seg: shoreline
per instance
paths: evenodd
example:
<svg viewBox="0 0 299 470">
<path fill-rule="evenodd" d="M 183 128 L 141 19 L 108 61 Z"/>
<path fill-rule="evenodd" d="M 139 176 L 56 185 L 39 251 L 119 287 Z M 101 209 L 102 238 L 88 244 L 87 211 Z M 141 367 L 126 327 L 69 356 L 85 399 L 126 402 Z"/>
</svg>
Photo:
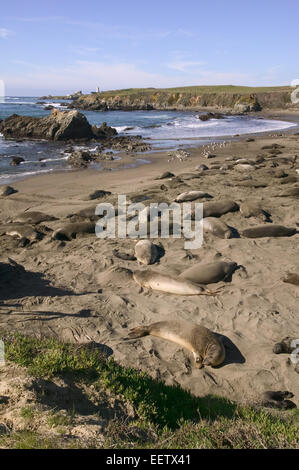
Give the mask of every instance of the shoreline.
<svg viewBox="0 0 299 470">
<path fill-rule="evenodd" d="M 295 134 L 299 131 L 299 110 L 290 116 L 288 111 L 285 112 L 280 110 L 281 116 L 281 120 L 288 122 L 293 122 L 296 126 L 280 130 L 256 132 L 237 135 L 228 135 L 213 137 L 200 137 L 180 138 L 156 139 L 158 142 L 165 140 L 177 141 L 179 146 L 179 141 L 209 141 L 213 138 L 215 142 L 221 141 L 238 142 L 242 142 L 249 138 L 261 139 L 273 136 L 274 133 Z M 165 158 L 169 152 L 176 151 L 171 148 L 169 149 L 159 149 L 135 154 L 131 157 L 124 152 L 118 153 L 122 160 L 115 160 L 110 172 L 129 171 L 135 168 L 139 168 L 153 163 L 156 158 Z M 17 187 L 19 182 L 40 178 L 55 177 L 55 175 L 62 174 L 74 174 L 81 173 L 83 177 L 88 172 L 99 174 L 103 173 L 108 174 L 107 167 L 108 169 L 112 162 L 103 162 L 102 163 L 103 169 L 98 169 L 94 168 L 80 169 L 64 168 L 66 169 L 50 170 L 42 174 L 21 177 L 11 183 L 4 182 L 0 184 L 0 187 L 8 184 L 12 184 Z M 264 112 L 250 113 L 251 117 L 258 117 L 275 120 L 279 116 L 275 114 L 268 114 Z M 203 148 L 206 144 L 190 146 L 184 144 L 180 148 L 192 153 Z M 141 163 L 134 165 L 131 159 L 149 160 L 150 163 Z M 154 141 L 155 139 L 145 138 L 144 141 Z M 61 143 L 61 146 L 68 145 L 68 143 Z M 124 168 L 129 164 L 130 168 Z"/>
</svg>

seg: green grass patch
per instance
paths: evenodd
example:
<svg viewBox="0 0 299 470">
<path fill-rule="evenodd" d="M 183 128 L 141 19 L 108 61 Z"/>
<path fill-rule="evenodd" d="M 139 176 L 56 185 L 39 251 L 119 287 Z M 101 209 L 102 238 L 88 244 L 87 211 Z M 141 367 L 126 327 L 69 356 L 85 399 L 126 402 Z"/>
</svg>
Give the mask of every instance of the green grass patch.
<svg viewBox="0 0 299 470">
<path fill-rule="evenodd" d="M 137 426 L 143 433 L 147 428 L 155 431 L 156 439 L 141 440 L 137 439 L 133 445 L 137 448 L 245 448 L 298 447 L 299 423 L 298 410 L 292 410 L 277 416 L 264 410 L 240 406 L 222 397 L 210 395 L 203 397 L 197 397 L 178 386 L 168 386 L 135 369 L 121 366 L 112 359 L 107 360 L 99 351 L 73 345 L 61 343 L 53 339 L 38 340 L 18 334 L 12 335 L 0 335 L 5 343 L 6 359 L 26 368 L 31 375 L 38 377 L 71 376 L 73 380 L 82 381 L 88 385 L 92 384 L 100 390 L 106 390 L 133 406 L 138 419 L 132 424 L 127 424 L 127 430 L 118 438 L 121 426 L 116 426 L 113 435 L 113 447 L 129 447 L 133 444 L 126 442 L 125 435 L 130 435 L 130 427 Z M 51 448 L 52 442 L 45 440 L 42 444 L 37 438 L 36 434 L 15 433 L 12 437 L 15 448 L 46 448 Z M 53 413 L 48 419 L 49 427 L 69 426 L 72 422 L 72 416 Z M 32 419 L 32 411 L 23 408 L 22 413 L 24 418 Z M 2 436 L 0 440 L 1 447 L 8 437 Z"/>
</svg>

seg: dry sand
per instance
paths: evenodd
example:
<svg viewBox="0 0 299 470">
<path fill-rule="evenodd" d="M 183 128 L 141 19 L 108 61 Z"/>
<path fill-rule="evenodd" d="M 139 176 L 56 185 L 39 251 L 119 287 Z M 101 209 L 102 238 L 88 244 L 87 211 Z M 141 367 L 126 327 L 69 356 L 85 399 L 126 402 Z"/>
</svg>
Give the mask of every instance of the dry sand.
<svg viewBox="0 0 299 470">
<path fill-rule="evenodd" d="M 140 369 L 169 384 L 179 384 L 196 395 L 218 394 L 240 402 L 254 402 L 264 390 L 289 390 L 295 394 L 293 401 L 299 406 L 299 376 L 288 354 L 275 355 L 272 351 L 274 344 L 286 336 L 299 337 L 298 299 L 299 287 L 282 281 L 287 272 L 299 272 L 298 233 L 292 237 L 272 238 L 240 238 L 222 239 L 209 234 L 205 235 L 203 246 L 195 250 L 184 251 L 184 239 L 158 239 L 152 241 L 163 246 L 165 253 L 152 268 L 160 272 L 177 273 L 199 262 L 206 263 L 216 260 L 236 261 L 240 267 L 228 282 L 207 286 L 212 290 L 221 285 L 225 286 L 217 296 L 179 296 L 141 289 L 131 278 L 127 270 L 139 269 L 137 261 L 117 259 L 112 253 L 115 248 L 123 252 L 134 249 L 134 241 L 129 239 L 100 239 L 91 233 L 63 243 L 51 240 L 50 235 L 26 247 L 20 247 L 16 238 L 6 235 L 0 236 L 0 262 L 7 263 L 9 258 L 25 268 L 10 268 L 14 273 L 10 281 L 1 279 L 0 292 L 0 328 L 39 336 L 53 336 L 65 341 L 80 342 L 94 341 L 103 345 L 121 365 Z M 25 210 L 36 210 L 64 219 L 70 214 L 100 202 L 115 202 L 117 194 L 150 194 L 149 202 L 160 201 L 171 202 L 178 194 L 188 190 L 200 190 L 210 193 L 215 200 L 232 199 L 238 203 L 251 199 L 258 200 L 271 215 L 272 223 L 293 227 L 298 226 L 298 197 L 276 197 L 280 193 L 299 184 L 294 182 L 283 184 L 286 178 L 278 178 L 276 172 L 282 169 L 289 175 L 298 177 L 299 157 L 296 163 L 283 163 L 279 158 L 298 154 L 299 136 L 286 133 L 279 135 L 256 136 L 254 142 L 236 141 L 214 151 L 216 159 L 203 158 L 204 148 L 192 149 L 190 158 L 182 162 L 175 160 L 169 162 L 168 152 L 154 153 L 148 157 L 152 163 L 128 169 L 100 172 L 84 170 L 38 176 L 12 184 L 19 192 L 0 200 L 0 219 L 3 224 Z M 158 338 L 147 337 L 131 342 L 121 341 L 131 327 L 171 319 L 182 319 L 201 324 L 226 337 L 227 359 L 223 365 L 215 369 L 208 367 L 198 370 L 194 368 L 191 354 L 180 346 Z M 211 166 L 224 161 L 227 157 L 252 158 L 262 154 L 266 160 L 258 169 L 203 172 L 199 178 L 183 177 L 183 183 L 167 190 L 159 188 L 169 184 L 169 180 L 154 180 L 166 169 L 174 174 L 197 173 L 194 168 L 201 163 Z M 245 228 L 266 223 L 262 218 L 246 218 L 238 211 L 221 216 L 222 220 L 239 231 Z M 86 196 L 97 189 L 111 191 L 112 195 L 95 201 L 86 201 Z M 269 150 L 261 150 L 262 146 L 275 143 L 283 145 L 282 154 L 269 158 Z M 56 230 L 61 224 L 61 219 L 42 224 Z"/>
</svg>

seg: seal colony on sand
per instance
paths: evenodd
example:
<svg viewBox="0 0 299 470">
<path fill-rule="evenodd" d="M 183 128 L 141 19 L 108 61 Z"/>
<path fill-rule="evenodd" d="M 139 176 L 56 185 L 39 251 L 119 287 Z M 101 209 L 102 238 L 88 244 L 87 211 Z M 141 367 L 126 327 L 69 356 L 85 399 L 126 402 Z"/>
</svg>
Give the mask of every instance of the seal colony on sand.
<svg viewBox="0 0 299 470">
<path fill-rule="evenodd" d="M 225 349 L 220 339 L 210 330 L 202 326 L 181 320 L 179 321 L 164 321 L 153 323 L 147 326 L 139 326 L 131 329 L 127 339 L 134 339 L 149 335 L 159 337 L 175 343 L 187 349 L 193 353 L 196 368 L 201 368 L 209 365 L 213 367 L 222 364 L 225 358 Z"/>
<path fill-rule="evenodd" d="M 156 272 L 152 270 L 148 270 L 142 271 L 138 270 L 133 272 L 133 278 L 137 284 L 143 287 L 168 293 L 180 295 L 215 295 L 216 292 L 205 291 L 204 287 L 200 286 L 200 285 L 184 279 L 180 279 L 164 274 Z"/>
</svg>

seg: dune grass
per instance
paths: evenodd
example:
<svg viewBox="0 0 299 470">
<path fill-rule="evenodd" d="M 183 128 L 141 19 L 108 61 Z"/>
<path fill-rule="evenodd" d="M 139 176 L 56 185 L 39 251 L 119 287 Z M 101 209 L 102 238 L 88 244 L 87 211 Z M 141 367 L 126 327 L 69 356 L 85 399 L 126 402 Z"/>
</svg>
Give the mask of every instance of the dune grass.
<svg viewBox="0 0 299 470">
<path fill-rule="evenodd" d="M 189 86 L 185 87 L 163 88 L 134 88 L 115 90 L 104 91 L 100 94 L 104 96 L 110 95 L 109 96 L 119 95 L 122 96 L 146 94 L 164 93 L 162 92 L 171 93 L 176 93 L 196 95 L 200 95 L 206 93 L 229 93 L 244 94 L 246 95 L 254 93 L 281 92 L 285 91 L 289 91 L 291 88 L 287 86 L 263 87 L 249 87 L 243 86 L 223 85 L 207 86 Z"/>
<path fill-rule="evenodd" d="M 5 343 L 6 360 L 27 368 L 28 373 L 36 377 L 49 378 L 56 376 L 71 376 L 73 381 L 84 382 L 88 386 L 92 385 L 104 390 L 133 406 L 136 418 L 133 425 L 141 430 L 152 430 L 151 435 L 144 439 L 129 438 L 132 425 L 111 421 L 106 431 L 106 447 L 133 448 L 278 448 L 298 447 L 299 416 L 298 409 L 283 413 L 283 418 L 262 409 L 240 406 L 225 398 L 211 395 L 203 397 L 197 397 L 178 386 L 169 386 L 152 378 L 143 372 L 121 366 L 112 359 L 107 359 L 98 350 L 59 342 L 53 339 L 40 339 L 26 337 L 19 334 L 0 334 Z M 33 432 L 19 432 L 0 436 L 0 446 L 14 448 L 46 448 L 68 446 L 63 440 L 53 440 L 40 436 Z M 30 410 L 24 409 L 24 417 L 31 418 Z M 57 425 L 55 417 L 52 425 Z"/>
</svg>

